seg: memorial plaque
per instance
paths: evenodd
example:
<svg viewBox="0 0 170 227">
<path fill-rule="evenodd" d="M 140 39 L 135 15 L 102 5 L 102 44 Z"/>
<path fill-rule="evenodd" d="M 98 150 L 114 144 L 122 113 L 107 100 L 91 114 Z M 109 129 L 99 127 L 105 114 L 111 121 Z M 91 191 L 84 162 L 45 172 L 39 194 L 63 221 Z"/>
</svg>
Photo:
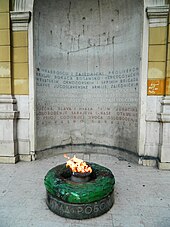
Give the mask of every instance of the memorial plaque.
<svg viewBox="0 0 170 227">
<path fill-rule="evenodd" d="M 141 37 L 142 25 L 142 1 L 126 0 L 119 1 L 81 0 L 69 1 L 65 0 L 53 1 L 40 0 L 35 2 L 34 29 L 35 70 L 36 88 L 36 120 L 37 150 L 70 143 L 78 144 L 83 143 L 90 143 L 114 146 L 136 152 L 137 142 L 138 100 L 138 85 L 139 75 Z"/>
</svg>

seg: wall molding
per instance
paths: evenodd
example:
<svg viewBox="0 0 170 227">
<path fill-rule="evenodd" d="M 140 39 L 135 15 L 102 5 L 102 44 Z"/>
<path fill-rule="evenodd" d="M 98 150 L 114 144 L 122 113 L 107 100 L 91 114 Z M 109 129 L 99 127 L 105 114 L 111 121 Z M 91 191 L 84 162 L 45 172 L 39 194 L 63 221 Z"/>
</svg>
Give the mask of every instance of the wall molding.
<svg viewBox="0 0 170 227">
<path fill-rule="evenodd" d="M 146 13 L 149 20 L 149 23 L 150 27 L 154 27 L 167 26 L 168 22 L 169 10 L 169 5 L 166 5 L 162 6 L 150 6 L 146 8 Z"/>
<path fill-rule="evenodd" d="M 12 11 L 10 13 L 12 25 L 12 30 L 15 31 L 21 31 L 28 30 L 28 25 L 31 19 L 31 13 L 30 11 L 26 12 L 22 12 Z"/>
</svg>

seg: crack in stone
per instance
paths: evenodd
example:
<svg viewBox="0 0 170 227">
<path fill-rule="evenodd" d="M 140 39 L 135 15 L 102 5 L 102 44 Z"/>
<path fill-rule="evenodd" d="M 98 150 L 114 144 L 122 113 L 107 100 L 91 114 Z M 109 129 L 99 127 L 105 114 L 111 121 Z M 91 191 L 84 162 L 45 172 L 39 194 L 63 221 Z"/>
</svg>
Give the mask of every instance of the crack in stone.
<svg viewBox="0 0 170 227">
<path fill-rule="evenodd" d="M 110 44 L 106 44 L 100 45 L 102 44 L 96 45 L 94 44 L 93 46 L 89 46 L 84 48 L 80 48 L 79 50 L 72 51 L 68 51 L 67 54 L 75 53 L 80 51 L 92 49 L 93 48 L 104 47 L 113 45 L 113 43 L 108 43 Z"/>
</svg>

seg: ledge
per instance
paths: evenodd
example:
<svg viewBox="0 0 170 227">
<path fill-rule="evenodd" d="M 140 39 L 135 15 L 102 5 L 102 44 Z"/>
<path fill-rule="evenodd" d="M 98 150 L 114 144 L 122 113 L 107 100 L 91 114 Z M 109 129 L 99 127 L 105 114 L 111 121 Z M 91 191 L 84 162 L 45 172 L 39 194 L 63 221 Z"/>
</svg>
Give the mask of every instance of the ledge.
<svg viewBox="0 0 170 227">
<path fill-rule="evenodd" d="M 0 104 L 16 104 L 17 102 L 17 100 L 11 96 L 10 97 L 8 96 L 0 96 Z"/>
<path fill-rule="evenodd" d="M 162 105 L 170 105 L 170 97 L 168 96 L 167 96 L 163 98 L 161 102 Z"/>
<path fill-rule="evenodd" d="M 163 26 L 167 26 L 168 22 L 169 10 L 169 5 L 166 5 L 162 6 L 151 6 L 146 8 L 146 13 L 149 20 L 150 27 L 156 27 Z"/>
<path fill-rule="evenodd" d="M 170 170 L 170 163 L 164 162 L 158 162 L 158 168 L 161 170 Z"/>
<path fill-rule="evenodd" d="M 26 12 L 22 12 L 12 11 L 10 13 L 12 25 L 12 30 L 15 31 L 19 31 L 28 30 L 28 25 L 30 21 L 31 17 L 31 13 L 30 11 Z"/>
<path fill-rule="evenodd" d="M 0 156 L 0 163 L 9 164 L 14 164 L 18 162 L 19 160 L 19 156 L 17 155 L 15 156 L 6 156 L 2 157 L 4 156 Z"/>
<path fill-rule="evenodd" d="M 149 19 L 162 18 L 167 18 L 169 13 L 169 5 L 164 5 L 166 6 L 151 6 L 146 8 L 146 12 Z"/>
<path fill-rule="evenodd" d="M 157 114 L 158 118 L 159 121 L 162 122 L 166 123 L 170 123 L 170 114 L 160 113 L 161 114 Z"/>
<path fill-rule="evenodd" d="M 19 154 L 19 161 L 23 161 L 28 162 L 33 161 L 32 156 L 31 154 L 25 155 L 27 154 Z"/>
<path fill-rule="evenodd" d="M 19 112 L 17 111 L 14 111 L 10 112 L 0 112 L 0 119 L 14 119 L 18 118 L 19 114 Z"/>
</svg>

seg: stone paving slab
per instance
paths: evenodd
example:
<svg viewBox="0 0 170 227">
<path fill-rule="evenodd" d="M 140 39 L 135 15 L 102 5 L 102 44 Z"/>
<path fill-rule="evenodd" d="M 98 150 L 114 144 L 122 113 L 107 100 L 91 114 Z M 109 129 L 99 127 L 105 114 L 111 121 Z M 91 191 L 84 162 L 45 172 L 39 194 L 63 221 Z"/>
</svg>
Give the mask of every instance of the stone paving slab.
<svg viewBox="0 0 170 227">
<path fill-rule="evenodd" d="M 48 171 L 48 170 L 57 165 L 65 162 L 63 155 L 41 159 L 33 162 L 20 162 L 15 165 L 9 164 L 0 164 L 0 227 L 83 227 L 91 227 L 91 226 L 106 227 L 170 227 L 170 171 L 162 171 L 152 167 L 146 167 L 123 160 L 121 161 L 116 157 L 108 155 L 104 155 L 86 154 L 77 154 L 79 158 L 84 158 L 88 161 L 95 162 L 111 169 L 114 174 L 116 179 L 115 192 L 115 204 L 109 212 L 97 218 L 85 220 L 73 220 L 60 217 L 52 213 L 47 207 L 45 201 L 45 188 L 43 182 L 44 177 Z"/>
</svg>

